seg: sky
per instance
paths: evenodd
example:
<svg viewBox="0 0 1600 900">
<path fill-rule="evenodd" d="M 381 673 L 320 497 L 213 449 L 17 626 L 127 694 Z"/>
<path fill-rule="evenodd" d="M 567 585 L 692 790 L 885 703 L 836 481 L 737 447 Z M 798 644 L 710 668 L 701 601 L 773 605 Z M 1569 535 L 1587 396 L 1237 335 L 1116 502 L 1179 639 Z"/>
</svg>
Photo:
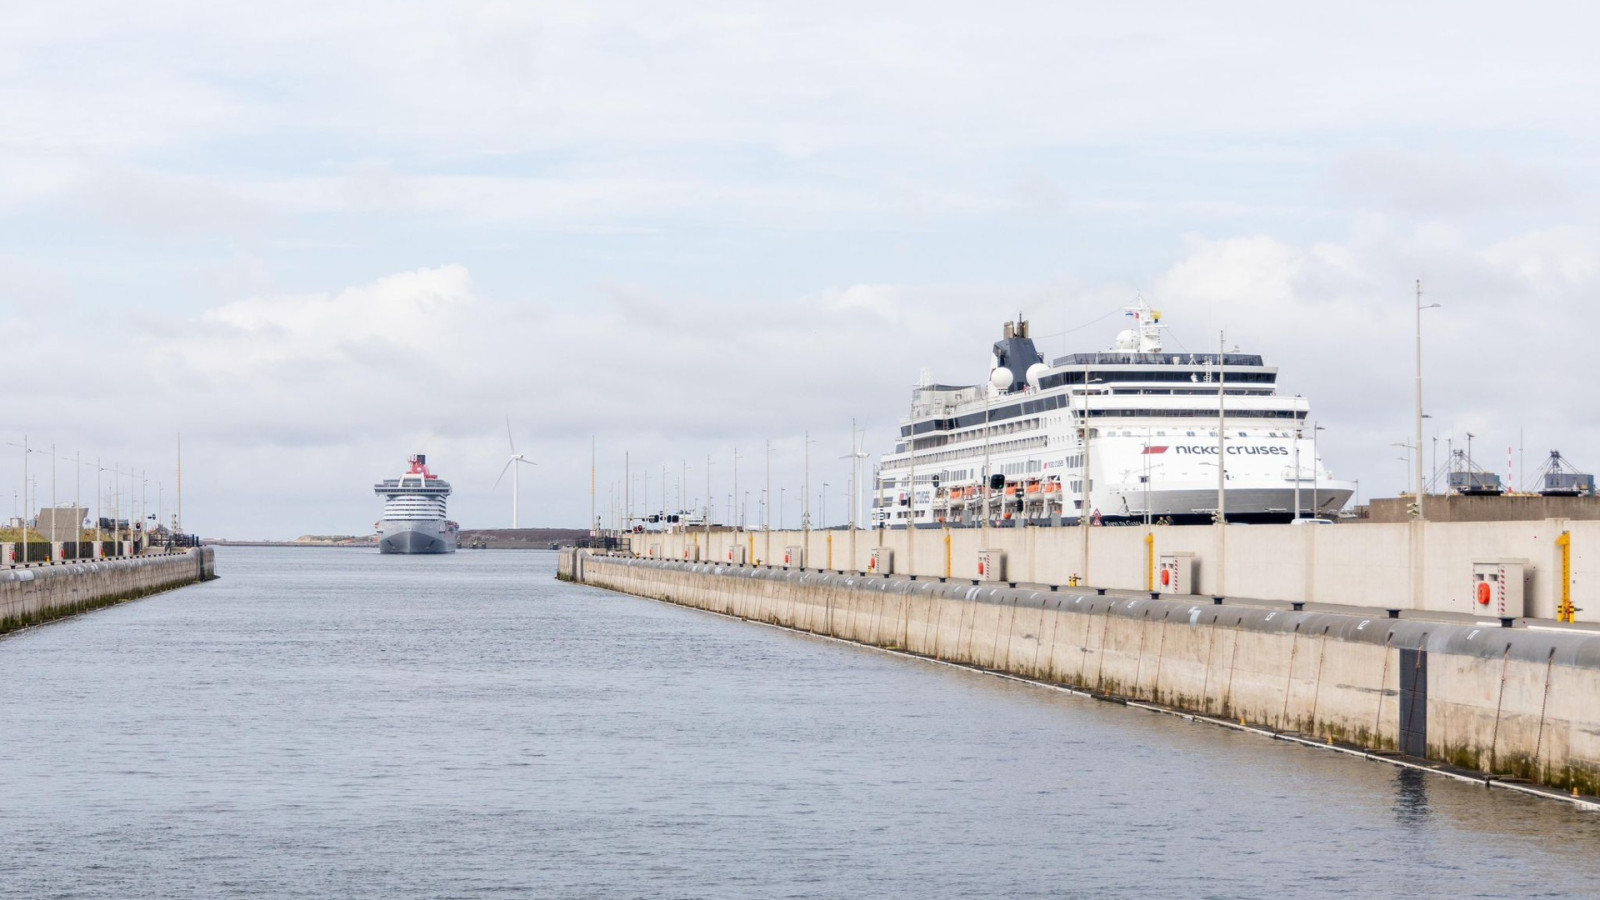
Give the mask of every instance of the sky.
<svg viewBox="0 0 1600 900">
<path fill-rule="evenodd" d="M 371 484 L 399 473 L 415 451 L 455 487 L 450 513 L 466 528 L 510 526 L 509 440 L 538 466 L 520 470 L 520 525 L 579 528 L 629 497 L 638 512 L 704 499 L 758 521 L 770 457 L 773 505 L 797 526 L 809 444 L 812 519 L 844 520 L 853 421 L 868 454 L 885 453 L 922 369 L 944 384 L 981 382 L 1003 323 L 1022 312 L 1047 356 L 1108 347 L 1136 296 L 1164 311 L 1169 347 L 1200 351 L 1225 340 L 1279 368 L 1281 390 L 1309 398 L 1326 467 L 1361 484 L 1361 500 L 1400 492 L 1414 429 L 1415 284 L 1423 287 L 1425 453 L 1441 467 L 1471 432 L 1477 462 L 1521 482 L 1556 448 L 1587 472 L 1600 468 L 1600 400 L 1593 389 L 1593 306 L 1600 284 L 1597 8 L 1578 4 L 1298 4 L 829 2 L 102 3 L 0 4 L 0 382 L 6 385 L 0 484 L 13 510 L 76 499 L 175 513 L 181 433 L 184 530 L 239 540 L 369 532 L 382 509 Z"/>
</svg>

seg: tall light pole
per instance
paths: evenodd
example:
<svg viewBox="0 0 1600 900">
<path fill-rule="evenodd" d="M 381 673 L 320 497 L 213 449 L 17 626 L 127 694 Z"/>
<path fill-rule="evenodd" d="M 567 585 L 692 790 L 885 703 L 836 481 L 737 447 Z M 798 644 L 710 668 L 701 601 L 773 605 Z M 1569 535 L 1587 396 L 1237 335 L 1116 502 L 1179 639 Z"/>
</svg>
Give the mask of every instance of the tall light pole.
<svg viewBox="0 0 1600 900">
<path fill-rule="evenodd" d="M 1405 464 L 1406 475 L 1402 483 L 1406 480 L 1410 480 L 1412 469 L 1412 452 L 1415 448 L 1410 442 L 1402 440 L 1398 442 L 1393 442 L 1391 446 L 1406 450 L 1406 456 L 1401 458 Z"/>
<path fill-rule="evenodd" d="M 23 550 L 23 561 L 26 566 L 29 557 L 28 548 L 28 510 L 29 506 L 28 497 L 28 458 L 31 452 L 28 446 L 28 438 L 24 434 L 23 448 L 24 452 L 23 461 L 23 497 L 22 520 Z"/>
<path fill-rule="evenodd" d="M 985 384 L 984 389 L 985 406 L 984 415 L 984 456 L 981 487 L 983 494 L 983 505 L 981 526 L 983 531 L 982 542 L 985 548 L 990 546 L 988 533 L 990 518 L 991 445 L 990 440 L 992 398 L 993 388 L 991 384 Z"/>
<path fill-rule="evenodd" d="M 867 455 L 859 449 L 857 422 L 852 418 L 851 427 L 851 451 L 848 457 L 851 461 L 851 469 L 849 482 L 850 492 L 847 507 L 849 515 L 849 549 L 851 566 L 854 567 L 856 556 L 856 533 L 861 524 L 861 460 Z"/>
<path fill-rule="evenodd" d="M 1090 566 L 1089 528 L 1091 524 L 1091 440 L 1092 430 L 1088 420 L 1089 394 L 1090 384 L 1101 383 L 1102 379 L 1089 379 L 1089 366 L 1085 363 L 1083 386 L 1080 392 L 1083 402 L 1082 412 L 1080 417 L 1082 464 L 1080 468 L 1081 482 L 1081 493 L 1078 523 L 1080 529 L 1084 584 L 1089 584 Z"/>
<path fill-rule="evenodd" d="M 1225 454 L 1226 444 L 1225 429 L 1226 425 L 1225 412 L 1225 332 L 1219 332 L 1219 352 L 1217 357 L 1218 379 L 1218 467 L 1217 516 L 1219 525 L 1226 525 L 1225 508 Z M 1297 429 L 1300 420 L 1297 416 Z"/>
<path fill-rule="evenodd" d="M 771 510 L 770 496 L 771 492 L 771 440 L 767 439 L 765 443 L 765 461 L 766 465 L 765 478 L 765 489 L 763 494 L 764 552 L 763 560 L 770 565 L 772 561 L 770 516 Z"/>
<path fill-rule="evenodd" d="M 1421 314 L 1424 309 L 1439 307 L 1439 304 L 1422 305 L 1422 283 L 1419 278 L 1416 282 L 1416 336 L 1415 410 L 1416 424 L 1416 519 L 1425 521 L 1424 502 L 1425 490 L 1421 449 L 1423 445 L 1423 395 Z"/>
<path fill-rule="evenodd" d="M 52 466 L 52 476 L 51 480 L 52 494 L 51 545 L 52 543 L 51 554 L 54 555 L 54 547 L 57 537 L 57 521 L 59 514 L 59 506 L 56 493 L 57 472 L 56 455 L 56 446 L 52 442 L 50 451 Z"/>
<path fill-rule="evenodd" d="M 1227 550 L 1226 545 L 1227 530 L 1226 511 L 1226 485 L 1225 386 L 1226 372 L 1225 331 L 1219 331 L 1219 352 L 1217 358 L 1218 380 L 1218 431 L 1217 458 L 1218 476 L 1217 499 L 1217 521 L 1216 525 L 1218 556 L 1216 594 L 1220 596 L 1226 593 Z M 1297 409 L 1296 416 L 1297 426 L 1301 418 Z M 1298 480 L 1299 473 L 1297 469 L 1296 474 Z"/>
<path fill-rule="evenodd" d="M 1318 468 L 1319 458 L 1317 449 L 1318 437 L 1317 433 L 1323 430 L 1322 426 L 1313 422 L 1313 500 L 1313 518 L 1321 517 L 1318 494 L 1319 476 Z"/>
<path fill-rule="evenodd" d="M 102 475 L 105 470 L 103 466 L 101 457 L 96 456 L 96 494 L 95 498 L 96 506 L 95 523 L 96 543 L 102 544 L 101 552 L 104 553 L 102 527 L 104 507 L 104 501 L 102 485 Z"/>
<path fill-rule="evenodd" d="M 1301 518 L 1300 495 L 1300 486 L 1302 478 L 1302 471 L 1300 459 L 1300 447 L 1303 436 L 1302 428 L 1297 421 L 1295 437 L 1293 462 L 1294 466 L 1294 509 L 1293 520 L 1297 522 Z"/>
<path fill-rule="evenodd" d="M 811 442 L 808 429 L 803 435 L 804 445 L 804 479 L 802 503 L 802 531 L 808 533 L 811 526 L 809 511 L 810 483 L 809 476 L 809 446 Z M 806 545 L 810 546 L 807 538 Z"/>
<path fill-rule="evenodd" d="M 181 438 L 181 432 L 177 436 L 176 504 L 176 509 L 174 519 L 174 530 L 182 534 L 182 502 L 183 490 Z"/>
<path fill-rule="evenodd" d="M 916 469 L 916 436 L 917 392 L 913 390 L 908 429 L 909 476 L 908 492 L 910 517 L 907 524 L 907 533 L 906 568 L 908 573 L 915 574 L 917 570 L 915 561 L 917 512 Z"/>
</svg>

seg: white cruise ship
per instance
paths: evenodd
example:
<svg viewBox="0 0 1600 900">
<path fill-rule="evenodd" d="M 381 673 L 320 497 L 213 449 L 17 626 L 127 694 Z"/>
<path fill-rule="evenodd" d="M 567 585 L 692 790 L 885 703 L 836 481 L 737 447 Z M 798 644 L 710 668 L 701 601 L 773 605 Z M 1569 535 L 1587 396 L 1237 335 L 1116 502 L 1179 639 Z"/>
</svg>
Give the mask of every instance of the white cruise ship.
<svg viewBox="0 0 1600 900">
<path fill-rule="evenodd" d="M 378 482 L 373 491 L 386 499 L 382 520 L 375 524 L 380 552 L 387 554 L 432 554 L 455 552 L 458 544 L 458 525 L 447 519 L 446 500 L 451 492 L 451 486 L 427 470 L 425 455 L 417 454 L 409 457 L 409 470 L 399 477 Z"/>
<path fill-rule="evenodd" d="M 924 376 L 893 452 L 882 457 L 874 503 L 874 524 L 884 527 L 919 527 L 1033 524 L 1075 524 L 1086 514 L 1091 523 L 1146 521 L 1186 524 L 1215 522 L 1220 513 L 1229 522 L 1278 522 L 1327 516 L 1340 510 L 1353 494 L 1353 483 L 1334 479 L 1316 457 L 1307 400 L 1275 393 L 1276 369 L 1264 365 L 1261 356 L 1237 353 L 1170 353 L 1163 351 L 1161 315 L 1142 302 L 1125 310 L 1135 326 L 1118 334 L 1112 350 L 1068 355 L 1047 363 L 1038 353 L 1024 320 L 1008 323 L 996 345 L 987 384 L 945 387 Z"/>
</svg>

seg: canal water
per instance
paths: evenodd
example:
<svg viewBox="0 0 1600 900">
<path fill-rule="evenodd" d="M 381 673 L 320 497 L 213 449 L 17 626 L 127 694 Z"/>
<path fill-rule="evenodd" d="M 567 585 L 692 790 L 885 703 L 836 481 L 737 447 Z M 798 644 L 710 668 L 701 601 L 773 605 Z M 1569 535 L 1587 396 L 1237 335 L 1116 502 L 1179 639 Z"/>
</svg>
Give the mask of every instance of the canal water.
<svg viewBox="0 0 1600 900">
<path fill-rule="evenodd" d="M 468 550 L 446 557 L 385 557 L 362 549 L 219 549 L 221 579 L 0 639 L 0 897 L 1105 897 L 1593 897 L 1600 893 L 1600 817 L 1568 807 L 931 664 L 555 581 L 555 553 Z"/>
</svg>

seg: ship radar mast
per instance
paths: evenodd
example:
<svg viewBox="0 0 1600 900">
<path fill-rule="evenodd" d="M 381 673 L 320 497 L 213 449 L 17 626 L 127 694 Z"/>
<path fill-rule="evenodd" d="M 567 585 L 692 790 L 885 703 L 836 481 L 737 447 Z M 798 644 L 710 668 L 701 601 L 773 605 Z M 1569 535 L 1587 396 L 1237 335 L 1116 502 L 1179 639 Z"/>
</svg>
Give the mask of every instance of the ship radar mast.
<svg viewBox="0 0 1600 900">
<path fill-rule="evenodd" d="M 1114 349 L 1121 352 L 1160 353 L 1163 348 L 1161 334 L 1166 326 L 1161 324 L 1161 312 L 1151 308 L 1142 296 L 1137 299 L 1135 304 L 1124 308 L 1125 315 L 1134 319 L 1135 327 L 1120 332 L 1117 337 Z"/>
</svg>

